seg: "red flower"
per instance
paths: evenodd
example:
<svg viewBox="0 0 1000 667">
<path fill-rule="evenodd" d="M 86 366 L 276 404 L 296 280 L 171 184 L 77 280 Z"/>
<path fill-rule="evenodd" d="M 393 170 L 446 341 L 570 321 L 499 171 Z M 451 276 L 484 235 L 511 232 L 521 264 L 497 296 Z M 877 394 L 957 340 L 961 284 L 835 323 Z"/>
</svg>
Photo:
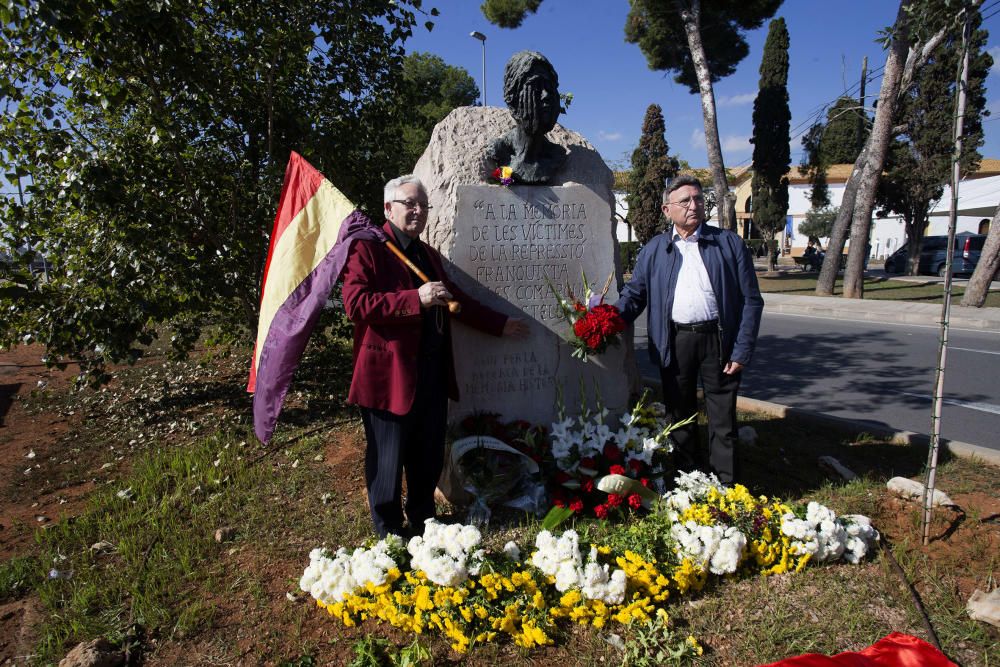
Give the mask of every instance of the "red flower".
<svg viewBox="0 0 1000 667">
<path fill-rule="evenodd" d="M 563 498 L 557 497 L 556 496 L 553 500 L 554 505 L 563 508 L 561 507 L 566 507 L 566 502 Z"/>
<path fill-rule="evenodd" d="M 583 501 L 579 498 L 575 498 L 569 505 L 569 509 L 575 513 L 579 513 L 583 511 L 584 505 Z"/>
<path fill-rule="evenodd" d="M 584 477 L 581 483 L 581 489 L 586 493 L 591 493 L 594 489 L 594 483 L 592 479 L 588 477 Z"/>
<path fill-rule="evenodd" d="M 628 504 L 632 509 L 637 510 L 641 507 L 642 503 L 641 497 L 637 494 L 634 493 L 628 496 Z"/>
<path fill-rule="evenodd" d="M 641 485 L 648 488 L 650 485 L 650 481 L 648 478 L 644 477 L 639 480 Z"/>
<path fill-rule="evenodd" d="M 603 454 L 608 460 L 613 461 L 617 461 L 621 459 L 621 453 L 617 446 L 610 442 L 605 445 L 603 450 Z"/>
<path fill-rule="evenodd" d="M 629 460 L 628 464 L 632 471 L 637 474 L 641 471 L 644 466 L 643 460 L 633 458 L 633 459 Z"/>
<path fill-rule="evenodd" d="M 625 475 L 625 467 L 616 464 L 611 466 L 609 470 L 609 474 L 618 475 Z"/>
<path fill-rule="evenodd" d="M 608 515 L 608 507 L 605 505 L 597 505 L 594 509 L 595 516 L 600 519 L 606 519 Z"/>
<path fill-rule="evenodd" d="M 576 301 L 573 305 L 575 313 L 576 312 L 584 312 L 582 313 L 588 312 L 586 308 L 583 304 L 578 301 Z"/>
<path fill-rule="evenodd" d="M 497 167 L 492 173 L 492 177 L 499 180 L 502 176 L 502 173 L 501 168 Z"/>
<path fill-rule="evenodd" d="M 597 468 L 596 460 L 592 457 L 583 457 L 580 461 L 580 467 L 584 467 L 592 470 L 596 470 Z"/>
<path fill-rule="evenodd" d="M 607 504 L 610 507 L 617 507 L 621 505 L 623 501 L 623 496 L 616 494 L 609 494 Z"/>
</svg>

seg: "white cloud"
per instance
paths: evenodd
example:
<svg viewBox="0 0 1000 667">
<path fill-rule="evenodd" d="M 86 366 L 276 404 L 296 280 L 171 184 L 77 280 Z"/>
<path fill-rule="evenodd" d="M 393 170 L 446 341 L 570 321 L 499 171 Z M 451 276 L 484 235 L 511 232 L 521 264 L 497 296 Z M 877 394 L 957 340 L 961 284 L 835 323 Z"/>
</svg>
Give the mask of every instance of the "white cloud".
<svg viewBox="0 0 1000 667">
<path fill-rule="evenodd" d="M 751 151 L 753 146 L 750 142 L 750 137 L 745 135 L 727 135 L 721 139 L 722 145 L 722 149 L 727 152 L 735 153 Z"/>
<path fill-rule="evenodd" d="M 693 148 L 706 148 L 706 141 L 704 131 L 694 128 L 690 136 L 690 143 Z"/>
<path fill-rule="evenodd" d="M 1000 76 L 1000 46 L 993 46 L 988 51 L 993 59 L 993 64 L 989 73 Z"/>
<path fill-rule="evenodd" d="M 732 107 L 741 106 L 753 103 L 756 97 L 756 93 L 746 93 L 729 96 L 722 96 L 717 99 L 717 107 Z"/>
<path fill-rule="evenodd" d="M 616 141 L 620 140 L 623 136 L 621 132 L 606 132 L 602 130 L 598 132 L 599 139 L 606 141 Z"/>
</svg>

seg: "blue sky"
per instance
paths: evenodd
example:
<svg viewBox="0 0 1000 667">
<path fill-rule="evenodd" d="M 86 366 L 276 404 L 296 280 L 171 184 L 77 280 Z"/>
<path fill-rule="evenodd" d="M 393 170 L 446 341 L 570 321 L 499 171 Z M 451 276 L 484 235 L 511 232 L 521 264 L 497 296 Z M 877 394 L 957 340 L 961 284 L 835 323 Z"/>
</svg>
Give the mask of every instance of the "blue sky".
<svg viewBox="0 0 1000 667">
<path fill-rule="evenodd" d="M 433 3 L 441 12 L 431 33 L 419 28 L 405 46 L 408 51 L 434 52 L 450 64 L 466 68 L 482 87 L 482 45 L 468 34 L 474 29 L 486 35 L 486 104 L 503 107 L 501 84 L 503 66 L 513 53 L 522 49 L 539 50 L 553 63 L 560 77 L 560 92 L 573 94 L 572 104 L 559 123 L 584 135 L 610 164 L 625 163 L 637 143 L 645 110 L 651 102 L 663 107 L 669 150 L 697 167 L 707 165 L 700 98 L 674 82 L 670 76 L 649 69 L 639 47 L 624 42 L 624 25 L 629 6 L 627 0 L 545 0 L 536 14 L 528 16 L 520 28 L 510 31 L 491 25 L 481 14 L 478 0 L 438 0 Z M 888 0 L 786 0 L 777 15 L 785 18 L 790 34 L 789 90 L 793 133 L 793 165 L 801 158 L 801 143 L 795 135 L 807 130 L 817 112 L 848 89 L 856 96 L 864 56 L 868 57 L 869 73 L 881 71 L 886 55 L 876 40 L 879 30 L 892 24 L 899 2 Z M 767 24 L 746 36 L 751 51 L 735 73 L 715 84 L 720 133 L 727 168 L 751 163 L 752 107 L 758 84 L 760 60 L 767 31 Z M 997 64 L 988 78 L 988 99 L 995 115 L 985 123 L 986 143 L 981 152 L 987 157 L 1000 158 L 1000 121 L 1000 89 L 1000 0 L 984 0 L 984 28 L 999 34 L 990 36 L 989 45 Z M 880 76 L 867 84 L 868 107 L 879 88 Z"/>
</svg>

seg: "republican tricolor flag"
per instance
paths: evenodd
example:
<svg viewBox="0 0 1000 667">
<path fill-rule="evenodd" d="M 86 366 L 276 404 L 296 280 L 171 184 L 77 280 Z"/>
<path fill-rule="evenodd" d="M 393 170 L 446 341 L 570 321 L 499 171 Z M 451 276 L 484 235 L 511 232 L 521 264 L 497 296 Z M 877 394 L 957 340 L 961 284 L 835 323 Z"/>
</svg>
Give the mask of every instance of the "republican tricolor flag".
<svg viewBox="0 0 1000 667">
<path fill-rule="evenodd" d="M 253 408 L 255 433 L 262 442 L 267 442 L 273 434 L 282 403 L 309 337 L 334 285 L 338 281 L 346 263 L 351 244 L 355 239 L 385 240 L 384 234 L 319 172 L 294 151 L 290 157 L 281 194 L 263 277 L 258 330 L 247 390 L 254 394 Z"/>
</svg>

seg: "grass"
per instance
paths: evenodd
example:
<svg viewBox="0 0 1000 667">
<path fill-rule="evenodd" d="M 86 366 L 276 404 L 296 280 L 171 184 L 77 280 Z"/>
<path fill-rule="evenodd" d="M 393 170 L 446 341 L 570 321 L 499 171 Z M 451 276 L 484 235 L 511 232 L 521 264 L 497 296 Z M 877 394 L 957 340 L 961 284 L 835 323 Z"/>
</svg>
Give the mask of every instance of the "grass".
<svg viewBox="0 0 1000 667">
<path fill-rule="evenodd" d="M 55 662 L 75 642 L 98 636 L 124 642 L 139 626 L 156 639 L 160 662 L 170 664 L 173 650 L 186 663 L 346 664 L 366 652 L 386 664 L 458 664 L 444 640 L 412 637 L 371 623 L 347 630 L 302 599 L 296 582 L 313 546 L 359 545 L 371 535 L 359 466 L 364 439 L 356 417 L 338 401 L 344 380 L 329 369 L 344 368 L 350 349 L 335 344 L 312 348 L 303 368 L 326 369 L 326 382 L 306 379 L 289 398 L 289 419 L 270 448 L 257 444 L 232 397 L 242 379 L 243 365 L 214 359 L 213 382 L 224 389 L 214 401 L 203 380 L 192 383 L 201 407 L 187 416 L 202 425 L 194 434 L 163 431 L 137 446 L 121 472 L 103 481 L 79 517 L 66 517 L 37 533 L 37 547 L 0 565 L 0 599 L 38 598 L 43 611 L 38 630 L 38 662 Z M 656 664 L 669 664 L 690 633 L 706 646 L 706 655 L 678 657 L 674 663 L 707 665 L 752 664 L 810 651 L 830 653 L 866 646 L 894 629 L 922 636 L 922 626 L 906 591 L 882 554 L 859 566 L 811 567 L 799 575 L 722 580 L 697 596 L 674 601 L 670 625 L 621 630 L 620 644 L 606 632 L 573 626 L 562 632 L 559 646 L 525 654 L 508 644 L 491 644 L 475 650 L 462 664 L 643 664 L 662 653 Z M 758 431 L 758 445 L 740 449 L 743 476 L 751 490 L 792 500 L 817 500 L 842 513 L 864 513 L 892 535 L 892 548 L 910 579 L 916 583 L 947 653 L 965 665 L 990 665 L 998 646 L 997 632 L 967 619 L 959 580 L 974 577 L 986 587 L 998 564 L 996 552 L 982 533 L 973 534 L 960 558 L 942 559 L 916 545 L 916 530 L 885 495 L 887 477 L 918 475 L 927 451 L 750 413 L 739 417 Z M 973 462 L 945 458 L 938 475 L 939 486 L 953 494 L 1000 492 L 995 470 Z M 493 549 L 513 538 L 526 545 L 540 528 L 537 520 L 498 513 L 485 542 Z M 159 425 L 163 397 L 130 393 L 121 387 L 119 408 L 128 415 L 149 415 Z M 91 417 L 70 444 L 79 450 L 108 439 L 107 420 L 120 413 L 109 410 Z M 816 465 L 817 456 L 830 454 L 862 476 L 850 484 L 833 483 Z M 617 548 L 658 529 L 654 520 L 617 533 Z M 611 540 L 606 524 L 579 522 L 576 527 L 588 539 Z M 143 388 L 150 373 L 162 378 L 162 368 L 131 370 L 127 381 Z M 216 543 L 213 533 L 224 525 L 236 529 L 232 542 Z M 190 410 L 196 407 L 177 386 L 168 398 Z M 38 400 L 38 411 L 49 401 L 67 409 L 63 395 Z M 104 556 L 90 547 L 103 540 L 115 547 Z M 51 567 L 73 576 L 48 578 Z M 114 437 L 135 439 L 132 426 Z"/>
<path fill-rule="evenodd" d="M 939 304 L 943 302 L 943 283 L 929 281 L 925 284 L 884 278 L 867 277 L 864 282 L 864 298 L 871 299 L 897 300 Z M 792 295 L 815 296 L 815 292 L 818 274 L 813 272 L 788 271 L 774 277 L 763 274 L 758 275 L 761 291 L 768 293 L 779 293 Z M 991 291 L 987 296 L 984 307 L 1000 307 L 1000 291 Z M 952 293 L 953 303 L 958 305 L 964 293 L 964 287 L 953 284 Z M 842 294 L 843 278 L 837 278 L 833 294 L 838 296 Z"/>
</svg>

